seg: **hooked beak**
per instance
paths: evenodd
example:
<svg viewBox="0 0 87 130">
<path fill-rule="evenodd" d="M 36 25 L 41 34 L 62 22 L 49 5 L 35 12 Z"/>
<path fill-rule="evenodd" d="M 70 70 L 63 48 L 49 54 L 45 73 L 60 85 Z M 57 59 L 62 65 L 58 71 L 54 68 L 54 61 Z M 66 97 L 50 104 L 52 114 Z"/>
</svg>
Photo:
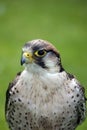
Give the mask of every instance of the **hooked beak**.
<svg viewBox="0 0 87 130">
<path fill-rule="evenodd" d="M 26 52 L 24 52 L 21 59 L 21 65 L 25 64 L 32 63 L 33 60 L 32 53 Z"/>
<path fill-rule="evenodd" d="M 21 59 L 21 65 L 23 65 L 26 61 L 26 60 L 23 56 Z"/>
</svg>

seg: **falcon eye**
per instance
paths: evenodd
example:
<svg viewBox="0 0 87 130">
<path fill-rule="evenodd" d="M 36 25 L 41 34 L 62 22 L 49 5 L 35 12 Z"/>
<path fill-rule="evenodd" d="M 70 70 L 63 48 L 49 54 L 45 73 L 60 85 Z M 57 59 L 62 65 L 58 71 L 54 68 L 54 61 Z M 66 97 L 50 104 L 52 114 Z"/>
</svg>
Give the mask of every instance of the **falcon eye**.
<svg viewBox="0 0 87 130">
<path fill-rule="evenodd" d="M 27 52 L 27 57 L 29 57 L 29 54 Z"/>
<path fill-rule="evenodd" d="M 34 53 L 37 57 L 42 57 L 46 55 L 46 50 L 39 50 Z"/>
</svg>

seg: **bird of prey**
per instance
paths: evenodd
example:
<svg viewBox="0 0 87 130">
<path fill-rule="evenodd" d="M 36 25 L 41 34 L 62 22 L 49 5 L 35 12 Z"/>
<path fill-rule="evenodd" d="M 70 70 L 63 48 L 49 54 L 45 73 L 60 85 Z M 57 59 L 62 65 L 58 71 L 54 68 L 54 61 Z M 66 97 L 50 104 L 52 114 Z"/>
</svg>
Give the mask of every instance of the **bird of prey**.
<svg viewBox="0 0 87 130">
<path fill-rule="evenodd" d="M 37 39 L 27 42 L 22 49 L 21 65 L 25 65 L 24 66 L 25 69 L 21 72 L 17 74 L 16 78 L 10 83 L 6 93 L 6 102 L 5 111 L 6 119 L 8 123 L 10 130 L 75 130 L 78 125 L 82 123 L 85 119 L 86 115 L 86 101 L 84 89 L 78 81 L 73 75 L 68 73 L 63 67 L 61 61 L 60 55 L 56 48 L 50 43 L 47 41 L 41 39 Z"/>
</svg>

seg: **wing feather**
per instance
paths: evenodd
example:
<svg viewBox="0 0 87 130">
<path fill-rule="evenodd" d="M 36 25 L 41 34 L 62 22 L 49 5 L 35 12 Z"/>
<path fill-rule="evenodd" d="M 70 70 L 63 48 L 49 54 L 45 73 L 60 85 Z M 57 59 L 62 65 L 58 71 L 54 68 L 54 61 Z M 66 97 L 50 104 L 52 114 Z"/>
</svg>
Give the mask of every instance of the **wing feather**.
<svg viewBox="0 0 87 130">
<path fill-rule="evenodd" d="M 80 124 L 85 120 L 86 116 L 86 103 L 85 90 L 83 86 L 78 83 L 78 87 L 81 89 L 79 90 L 81 94 L 81 99 L 79 100 L 79 104 L 77 108 L 78 116 L 77 123 Z"/>
<path fill-rule="evenodd" d="M 77 124 L 80 124 L 85 120 L 86 116 L 86 104 L 87 98 L 85 96 L 85 90 L 83 86 L 79 83 L 75 77 L 76 76 L 71 75 L 73 74 L 67 73 L 67 77 L 71 80 L 73 80 L 73 78 L 76 83 L 76 88 L 80 89 L 79 90 L 80 95 L 79 99 L 80 98 L 78 103 L 77 106 Z"/>
<path fill-rule="evenodd" d="M 10 91 L 12 87 L 16 84 L 21 74 L 21 72 L 17 73 L 16 77 L 13 81 L 9 83 L 8 88 L 6 92 L 6 96 L 5 107 L 5 116 L 6 114 L 7 108 L 10 96 Z"/>
</svg>

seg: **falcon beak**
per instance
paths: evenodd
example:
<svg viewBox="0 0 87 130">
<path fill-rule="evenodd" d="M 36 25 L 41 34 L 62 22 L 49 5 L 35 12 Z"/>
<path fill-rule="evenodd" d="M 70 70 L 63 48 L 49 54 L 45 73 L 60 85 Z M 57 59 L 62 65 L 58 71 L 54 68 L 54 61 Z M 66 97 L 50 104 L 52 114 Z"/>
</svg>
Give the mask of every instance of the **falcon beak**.
<svg viewBox="0 0 87 130">
<path fill-rule="evenodd" d="M 32 63 L 33 60 L 32 53 L 26 52 L 24 52 L 21 59 L 21 65 L 25 64 Z"/>
</svg>

